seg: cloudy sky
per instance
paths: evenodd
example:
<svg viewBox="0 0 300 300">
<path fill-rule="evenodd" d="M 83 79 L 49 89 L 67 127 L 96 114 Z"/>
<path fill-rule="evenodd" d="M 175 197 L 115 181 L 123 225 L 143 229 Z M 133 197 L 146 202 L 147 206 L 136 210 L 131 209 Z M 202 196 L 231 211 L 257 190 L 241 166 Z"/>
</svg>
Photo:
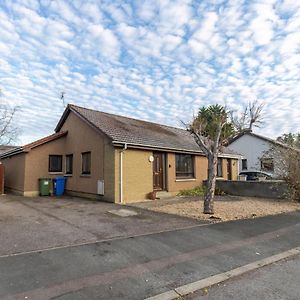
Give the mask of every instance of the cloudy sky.
<svg viewBox="0 0 300 300">
<path fill-rule="evenodd" d="M 229 108 L 238 110 L 249 101 L 257 99 L 265 104 L 265 126 L 255 132 L 274 137 L 289 131 L 295 132 L 300 130 L 300 0 L 274 1 L 265 0 L 253 1 L 194 1 L 190 0 L 172 1 L 165 0 L 135 1 L 109 1 L 1 0 L 0 5 L 0 74 L 1 102 L 21 106 L 16 121 L 22 132 L 18 143 L 25 143 L 52 133 L 64 107 L 60 97 L 61 91 L 65 92 L 65 101 L 71 103 L 112 113 L 178 126 L 181 120 L 188 121 L 199 106 L 215 103 L 226 104 Z"/>
</svg>

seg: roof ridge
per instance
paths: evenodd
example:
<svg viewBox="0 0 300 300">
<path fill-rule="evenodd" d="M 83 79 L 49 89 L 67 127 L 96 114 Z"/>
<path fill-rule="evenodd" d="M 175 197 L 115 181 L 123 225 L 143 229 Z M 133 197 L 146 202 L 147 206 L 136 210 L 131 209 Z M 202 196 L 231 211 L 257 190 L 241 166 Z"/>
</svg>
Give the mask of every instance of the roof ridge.
<svg viewBox="0 0 300 300">
<path fill-rule="evenodd" d="M 282 147 L 292 149 L 290 150 L 300 151 L 300 150 L 285 143 L 283 143 L 275 139 L 258 134 L 251 131 L 252 132 L 250 132 L 246 130 L 244 131 L 243 131 L 234 136 L 229 142 L 227 146 L 230 146 L 231 142 L 232 143 L 244 135 L 248 134 L 249 135 L 253 136 L 259 139 L 261 139 L 268 142 Z"/>
<path fill-rule="evenodd" d="M 123 116 L 125 115 L 114 114 L 97 110 L 95 109 L 88 108 L 81 106 L 73 104 L 68 104 L 68 106 L 75 107 L 75 108 L 77 107 L 82 109 L 89 110 L 95 112 L 106 114 L 112 116 L 120 117 L 128 119 L 133 120 L 150 124 L 153 124 L 165 127 L 172 128 L 178 130 L 180 130 L 187 131 L 183 128 L 177 127 L 163 124 L 149 121 L 135 118 L 131 117 Z"/>
</svg>

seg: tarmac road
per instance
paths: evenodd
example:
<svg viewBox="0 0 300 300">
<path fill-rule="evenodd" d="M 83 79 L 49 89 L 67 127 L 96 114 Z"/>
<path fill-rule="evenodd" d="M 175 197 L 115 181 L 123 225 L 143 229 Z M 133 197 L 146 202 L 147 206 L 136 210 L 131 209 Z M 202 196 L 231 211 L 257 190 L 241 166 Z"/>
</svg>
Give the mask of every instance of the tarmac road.
<svg viewBox="0 0 300 300">
<path fill-rule="evenodd" d="M 0 257 L 0 299 L 138 299 L 142 299 L 162 293 L 181 285 L 232 269 L 249 263 L 300 246 L 300 212 L 295 212 L 274 216 L 200 226 L 163 232 L 128 238 L 121 238 L 104 242 L 98 242 L 77 246 L 68 246 L 56 249 Z"/>
</svg>

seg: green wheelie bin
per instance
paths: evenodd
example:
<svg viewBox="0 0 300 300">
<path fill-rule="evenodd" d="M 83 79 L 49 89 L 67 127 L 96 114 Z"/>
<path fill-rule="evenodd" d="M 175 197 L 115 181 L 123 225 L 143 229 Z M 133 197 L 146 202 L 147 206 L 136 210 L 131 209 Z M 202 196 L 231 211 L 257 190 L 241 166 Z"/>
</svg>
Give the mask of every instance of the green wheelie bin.
<svg viewBox="0 0 300 300">
<path fill-rule="evenodd" d="M 39 178 L 39 190 L 40 196 L 48 196 L 50 195 L 51 179 L 52 178 Z"/>
</svg>

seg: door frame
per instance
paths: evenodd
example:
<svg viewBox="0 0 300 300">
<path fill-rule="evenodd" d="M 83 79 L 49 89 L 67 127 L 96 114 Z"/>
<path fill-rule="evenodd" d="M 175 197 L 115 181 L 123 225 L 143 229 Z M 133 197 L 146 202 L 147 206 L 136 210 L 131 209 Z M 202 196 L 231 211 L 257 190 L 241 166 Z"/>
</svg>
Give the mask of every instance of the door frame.
<svg viewBox="0 0 300 300">
<path fill-rule="evenodd" d="M 154 158 L 152 166 L 153 178 L 152 186 L 154 191 L 165 191 L 166 189 L 166 182 L 167 184 L 166 175 L 166 154 L 165 152 L 157 151 L 153 151 L 153 156 Z M 161 156 L 162 160 L 161 164 L 162 172 L 161 174 L 162 178 L 162 187 L 160 188 L 159 189 L 154 187 L 154 170 L 155 158 L 155 154 L 157 154 Z"/>
<path fill-rule="evenodd" d="M 232 180 L 232 160 L 231 158 L 227 158 L 227 180 Z"/>
</svg>

